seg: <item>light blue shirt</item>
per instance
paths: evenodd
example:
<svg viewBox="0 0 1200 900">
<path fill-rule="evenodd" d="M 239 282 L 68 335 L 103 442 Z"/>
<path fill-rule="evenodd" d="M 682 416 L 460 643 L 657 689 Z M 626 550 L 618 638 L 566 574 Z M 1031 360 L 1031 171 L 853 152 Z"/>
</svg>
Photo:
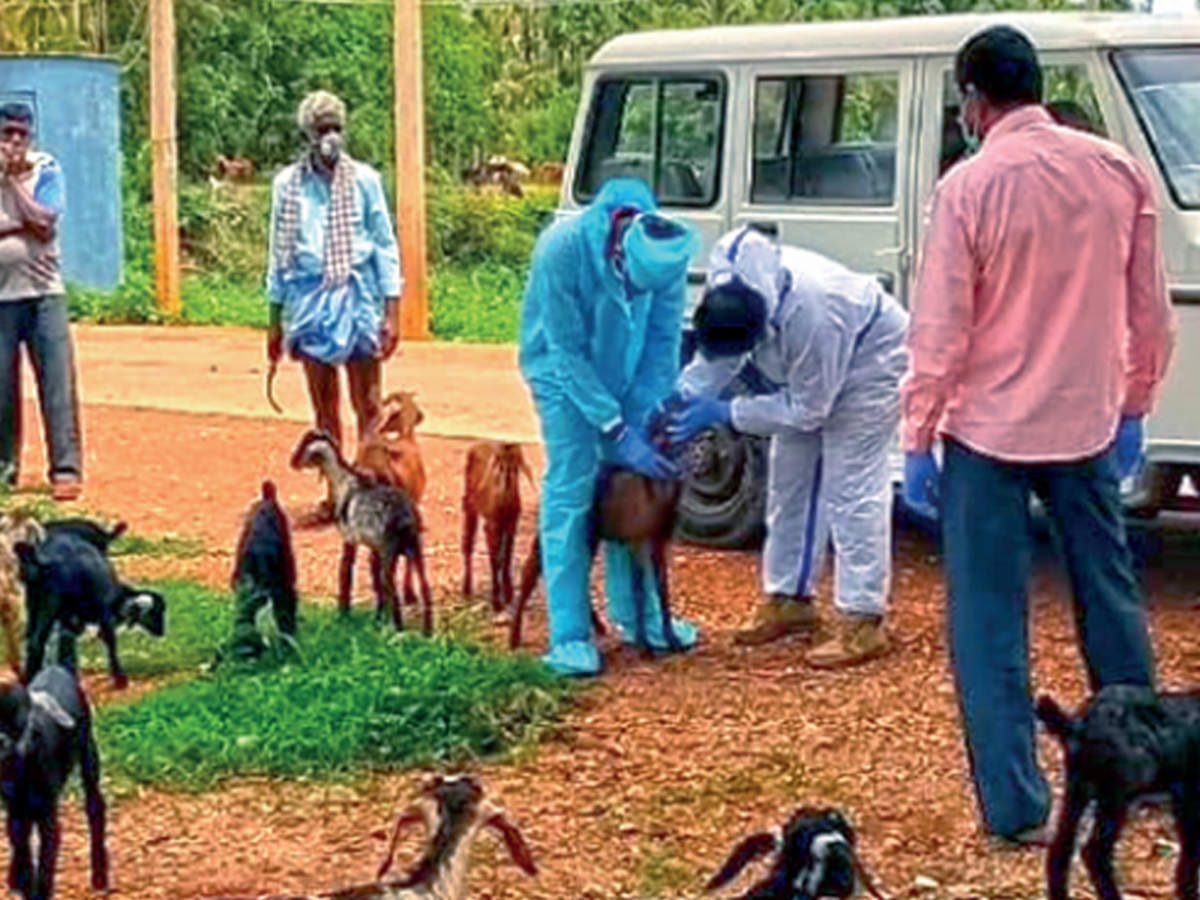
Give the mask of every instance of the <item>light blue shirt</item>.
<svg viewBox="0 0 1200 900">
<path fill-rule="evenodd" d="M 302 174 L 298 234 L 289 265 L 281 267 L 275 251 L 276 219 L 298 163 L 286 166 L 273 181 L 268 269 L 265 284 L 269 302 L 282 307 L 286 347 L 306 356 L 332 365 L 377 354 L 379 347 L 379 332 L 384 298 L 401 296 L 403 288 L 397 245 L 380 176 L 369 165 L 351 160 L 356 198 L 351 253 L 351 271 L 347 283 L 333 288 L 322 287 L 325 242 L 331 197 L 330 182 L 317 174 Z"/>
</svg>

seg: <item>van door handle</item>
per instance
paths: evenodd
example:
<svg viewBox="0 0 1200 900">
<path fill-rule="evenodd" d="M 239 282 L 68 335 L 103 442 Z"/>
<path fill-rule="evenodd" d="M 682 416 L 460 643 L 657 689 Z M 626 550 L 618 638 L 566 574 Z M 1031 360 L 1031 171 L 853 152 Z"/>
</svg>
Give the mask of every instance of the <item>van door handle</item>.
<svg viewBox="0 0 1200 900">
<path fill-rule="evenodd" d="M 752 228 L 772 238 L 778 238 L 779 232 L 779 226 L 778 222 L 759 221 L 751 221 L 746 223 L 748 227 Z"/>
</svg>

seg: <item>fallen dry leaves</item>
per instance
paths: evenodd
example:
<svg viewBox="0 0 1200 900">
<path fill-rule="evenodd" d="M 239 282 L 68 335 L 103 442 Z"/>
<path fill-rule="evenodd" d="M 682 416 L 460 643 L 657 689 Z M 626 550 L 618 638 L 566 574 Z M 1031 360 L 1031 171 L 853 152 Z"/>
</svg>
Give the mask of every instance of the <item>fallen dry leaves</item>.
<svg viewBox="0 0 1200 900">
<path fill-rule="evenodd" d="M 524 831 L 542 870 L 535 880 L 520 874 L 490 838 L 478 843 L 470 879 L 471 897 L 552 900 L 695 897 L 736 840 L 751 831 L 777 825 L 797 803 L 840 805 L 859 829 L 863 857 L 891 898 L 1026 898 L 1043 894 L 1042 854 L 996 850 L 979 833 L 964 756 L 942 629 L 944 595 L 933 546 L 922 536 L 903 532 L 897 539 L 892 627 L 899 649 L 887 658 L 849 672 L 817 673 L 804 667 L 799 644 L 788 643 L 747 651 L 728 640 L 757 599 L 757 555 L 678 547 L 673 569 L 677 611 L 702 625 L 703 644 L 686 657 L 647 661 L 631 650 L 606 645 L 608 672 L 583 694 L 554 739 L 512 760 L 477 765 L 490 790 Z M 113 802 L 109 830 L 116 895 L 154 900 L 219 894 L 313 890 L 369 880 L 383 848 L 383 830 L 423 773 L 370 777 L 354 786 L 288 782 L 241 782 L 199 797 L 143 789 Z M 299 431 L 285 422 L 88 407 L 88 508 L 127 519 L 136 533 L 196 535 L 211 551 L 190 559 L 123 560 L 124 571 L 135 577 L 188 576 L 218 586 L 226 581 L 240 516 L 264 477 L 274 477 L 289 508 L 300 508 L 320 496 L 317 483 L 286 470 L 286 457 Z M 1197 611 L 1200 557 L 1195 539 L 1178 541 L 1147 575 L 1162 680 L 1175 685 L 1200 683 Z M 424 504 L 431 569 L 442 609 L 466 603 L 458 596 L 461 469 L 467 443 L 427 438 L 422 441 L 430 485 Z M 1042 562 L 1033 585 L 1035 686 L 1074 704 L 1085 692 L 1063 581 L 1052 564 Z M 1168 821 L 1148 812 L 1132 822 L 1119 855 L 1123 882 L 1141 897 L 1170 896 L 1174 846 Z M 303 602 L 326 602 L 334 587 L 338 539 L 329 530 L 296 534 Z M 65 807 L 59 897 L 86 897 L 86 846 L 80 809 Z M 525 646 L 540 650 L 546 637 L 540 591 L 530 616 Z M 1062 787 L 1057 748 L 1045 740 L 1043 759 L 1057 788 Z M 90 681 L 100 703 L 113 697 L 101 677 Z M 40 472 L 39 449 L 30 446 L 25 472 Z M 517 553 L 525 552 L 532 518 L 527 508 Z M 1077 866 L 1074 884 L 1077 896 L 1088 890 Z M 364 571 L 358 595 L 368 594 Z"/>
</svg>

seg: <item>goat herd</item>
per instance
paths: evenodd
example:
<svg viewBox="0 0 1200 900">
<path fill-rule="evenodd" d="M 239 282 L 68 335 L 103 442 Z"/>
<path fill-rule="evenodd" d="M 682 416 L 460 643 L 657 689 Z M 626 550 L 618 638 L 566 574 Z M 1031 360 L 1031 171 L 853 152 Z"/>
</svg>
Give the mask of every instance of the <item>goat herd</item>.
<svg viewBox="0 0 1200 900">
<path fill-rule="evenodd" d="M 57 803 L 64 784 L 76 766 L 81 771 L 91 843 L 92 887 L 108 889 L 104 799 L 88 701 L 76 678 L 75 641 L 84 628 L 95 624 L 106 646 L 114 686 L 127 683 L 116 649 L 115 627 L 134 624 L 160 637 L 166 628 L 163 596 L 122 583 L 107 556 L 111 543 L 124 531 L 124 522 L 110 529 L 85 519 L 39 522 L 0 514 L 0 610 L 9 660 L 19 680 L 0 686 L 0 789 L 6 806 L 11 853 L 7 885 L 27 900 L 47 900 L 52 896 L 58 845 Z M 1095 805 L 1095 824 L 1082 856 L 1101 900 L 1119 900 L 1112 852 L 1133 803 L 1155 795 L 1167 795 L 1176 820 L 1181 848 L 1175 876 L 1180 900 L 1196 900 L 1200 845 L 1200 694 L 1158 694 L 1147 688 L 1116 686 L 1102 689 L 1076 718 L 1044 696 L 1037 705 L 1038 718 L 1064 745 L 1068 788 L 1046 866 L 1050 900 L 1066 900 L 1069 868 L 1083 812 Z M 419 506 L 426 478 L 414 430 L 423 417 L 409 392 L 387 396 L 379 417 L 368 426 L 352 465 L 327 433 L 309 430 L 291 453 L 292 469 L 317 468 L 328 481 L 333 517 L 343 543 L 338 580 L 339 608 L 349 611 L 357 547 L 368 547 L 377 616 L 403 628 L 403 613 L 394 578 L 400 558 L 405 558 L 405 603 L 422 602 L 424 631 L 432 632 L 432 596 L 424 564 Z M 435 777 L 423 786 L 415 803 L 397 817 L 385 858 L 373 883 L 309 896 L 345 900 L 407 900 L 464 897 L 469 847 L 485 828 L 500 835 L 514 863 L 531 876 L 538 872 L 528 845 L 503 811 L 484 799 L 482 786 L 474 776 Z M 707 885 L 709 891 L 725 886 L 757 859 L 771 858 L 766 874 L 742 895 L 743 900 L 801 900 L 850 896 L 861 887 L 882 898 L 857 857 L 855 831 L 838 810 L 801 807 L 778 830 L 751 835 L 739 843 Z M 511 570 L 520 505 L 519 477 L 534 478 L 517 443 L 480 442 L 467 453 L 463 505 L 463 593 L 471 595 L 474 537 L 482 519 L 490 557 L 492 607 L 513 609 L 511 643 L 518 647 L 524 605 L 541 571 L 536 542 L 526 562 L 515 601 Z M 289 527 L 271 482 L 265 482 L 240 534 L 232 578 L 236 600 L 235 643 L 254 627 L 254 610 L 269 601 L 282 634 L 295 628 L 295 566 Z M 592 541 L 621 540 L 633 548 L 663 597 L 664 634 L 671 640 L 665 548 L 673 526 L 680 485 L 652 481 L 625 471 L 602 468 L 594 495 Z M 399 836 L 410 823 L 426 826 L 425 848 L 405 874 L 389 875 Z M 14 600 L 20 584 L 24 586 L 26 615 L 25 664 L 20 663 Z M 644 603 L 646 584 L 634 585 L 635 602 Z M 38 831 L 37 865 L 32 859 L 31 836 Z"/>
</svg>

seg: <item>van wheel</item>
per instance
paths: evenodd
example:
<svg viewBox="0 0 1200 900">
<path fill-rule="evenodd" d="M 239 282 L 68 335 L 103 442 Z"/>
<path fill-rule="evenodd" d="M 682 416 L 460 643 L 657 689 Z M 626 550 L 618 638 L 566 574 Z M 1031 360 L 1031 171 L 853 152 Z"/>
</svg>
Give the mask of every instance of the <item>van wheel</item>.
<svg viewBox="0 0 1200 900">
<path fill-rule="evenodd" d="M 696 438 L 689 449 L 689 472 L 680 501 L 677 529 L 680 537 L 690 542 L 718 548 L 738 549 L 758 545 L 763 539 L 767 480 L 767 441 L 761 438 L 738 434 L 726 428 L 716 428 L 703 433 Z"/>
</svg>

